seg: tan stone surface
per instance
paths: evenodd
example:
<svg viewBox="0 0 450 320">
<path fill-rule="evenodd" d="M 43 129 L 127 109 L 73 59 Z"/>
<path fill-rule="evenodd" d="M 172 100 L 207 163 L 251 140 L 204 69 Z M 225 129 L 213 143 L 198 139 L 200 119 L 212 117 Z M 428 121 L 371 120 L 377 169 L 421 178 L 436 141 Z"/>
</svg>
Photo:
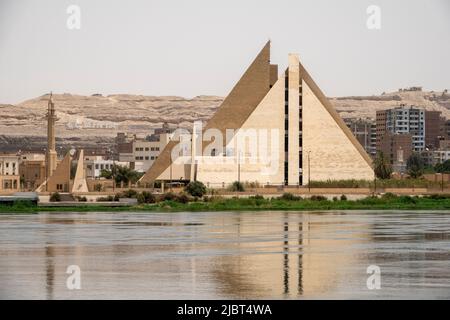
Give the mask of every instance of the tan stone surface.
<svg viewBox="0 0 450 320">
<path fill-rule="evenodd" d="M 71 157 L 69 153 L 67 153 L 63 160 L 59 163 L 56 169 L 51 177 L 47 177 L 47 181 L 42 184 L 42 185 L 38 187 L 37 192 L 71 192 L 70 174 L 71 162 Z M 62 185 L 62 189 L 58 189 L 56 185 Z"/>
<path fill-rule="evenodd" d="M 304 184 L 307 184 L 309 179 L 316 181 L 324 180 L 355 179 L 373 179 L 374 175 L 373 171 L 368 161 L 358 148 L 359 144 L 355 138 L 351 140 L 336 120 L 336 116 L 329 112 L 311 89 L 304 79 L 302 84 L 303 92 L 303 144 Z M 310 166 L 308 171 L 308 153 L 310 156 Z"/>
<path fill-rule="evenodd" d="M 268 144 L 259 144 L 256 164 L 251 164 L 249 143 L 244 144 L 246 149 L 242 150 L 237 150 L 238 140 L 236 135 L 227 145 L 227 148 L 235 149 L 235 156 L 225 158 L 231 162 L 228 164 L 221 164 L 223 157 L 210 157 L 204 160 L 212 161 L 216 160 L 218 164 L 209 164 L 199 165 L 198 174 L 198 179 L 213 186 L 221 186 L 223 183 L 228 184 L 238 180 L 238 165 L 237 154 L 241 151 L 240 170 L 240 177 L 241 181 L 247 181 L 251 182 L 258 181 L 262 183 L 281 184 L 283 180 L 284 140 L 284 76 L 280 76 L 278 80 L 254 111 L 249 118 L 245 121 L 237 135 L 247 130 L 253 130 L 258 133 L 267 129 L 269 138 L 273 129 L 278 132 L 278 146 L 277 150 L 272 150 L 272 142 L 270 138 L 268 140 Z M 269 175 L 268 166 L 261 165 L 264 161 L 262 156 L 266 154 L 272 156 L 275 151 L 279 154 L 274 158 L 279 160 L 275 165 L 276 171 Z"/>
<path fill-rule="evenodd" d="M 270 89 L 270 42 L 268 42 L 260 52 L 252 63 L 213 116 L 204 127 L 204 131 L 210 128 L 214 128 L 220 130 L 225 138 L 225 129 L 239 129 Z M 151 183 L 159 177 L 169 166 L 172 160 L 171 155 L 172 150 L 177 142 L 171 141 L 165 148 L 152 166 L 140 180 L 141 183 Z"/>
<path fill-rule="evenodd" d="M 73 182 L 72 193 L 89 192 L 86 180 L 86 176 L 84 166 L 84 151 L 80 150 L 78 159 L 77 164 L 75 176 Z"/>
</svg>

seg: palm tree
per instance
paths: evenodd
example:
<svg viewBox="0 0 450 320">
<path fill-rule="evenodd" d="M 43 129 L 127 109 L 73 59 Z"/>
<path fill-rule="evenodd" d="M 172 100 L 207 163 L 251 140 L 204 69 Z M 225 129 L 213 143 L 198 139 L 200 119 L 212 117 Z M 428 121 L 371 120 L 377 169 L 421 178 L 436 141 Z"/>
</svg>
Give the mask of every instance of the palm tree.
<svg viewBox="0 0 450 320">
<path fill-rule="evenodd" d="M 376 156 L 373 163 L 374 167 L 374 171 L 377 178 L 382 179 L 389 179 L 391 176 L 392 172 L 392 168 L 388 161 L 384 155 L 383 152 L 379 151 Z"/>
<path fill-rule="evenodd" d="M 417 153 L 414 153 L 408 158 L 407 163 L 407 170 L 410 177 L 414 178 L 418 178 L 422 176 L 424 171 L 424 162 L 421 156 Z"/>
</svg>

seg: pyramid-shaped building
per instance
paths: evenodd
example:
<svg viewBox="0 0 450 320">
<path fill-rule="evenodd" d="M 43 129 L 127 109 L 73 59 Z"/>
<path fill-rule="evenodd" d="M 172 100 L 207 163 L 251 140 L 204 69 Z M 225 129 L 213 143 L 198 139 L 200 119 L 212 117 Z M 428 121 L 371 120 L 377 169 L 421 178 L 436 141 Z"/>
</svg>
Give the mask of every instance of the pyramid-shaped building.
<svg viewBox="0 0 450 320">
<path fill-rule="evenodd" d="M 180 142 L 173 138 L 139 182 L 147 185 L 159 181 L 183 181 L 198 180 L 212 187 L 223 187 L 235 181 L 255 182 L 261 184 L 293 186 L 306 185 L 311 181 L 358 179 L 372 180 L 374 176 L 371 159 L 348 128 L 320 89 L 300 62 L 298 55 L 290 54 L 288 58 L 288 69 L 279 76 L 277 65 L 270 64 L 270 41 L 261 51 L 240 79 L 214 115 L 203 128 L 195 127 L 188 143 L 187 154 L 180 151 Z"/>
</svg>

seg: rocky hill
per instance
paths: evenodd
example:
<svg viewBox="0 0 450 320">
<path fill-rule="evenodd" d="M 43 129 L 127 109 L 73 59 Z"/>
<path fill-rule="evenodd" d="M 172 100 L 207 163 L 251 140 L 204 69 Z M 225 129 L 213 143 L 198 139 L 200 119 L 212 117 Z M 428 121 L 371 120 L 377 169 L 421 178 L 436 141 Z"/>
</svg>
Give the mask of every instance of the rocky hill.
<svg viewBox="0 0 450 320">
<path fill-rule="evenodd" d="M 64 146 L 85 147 L 110 146 L 113 142 L 117 132 L 126 132 L 135 133 L 139 136 L 145 136 L 165 122 L 172 126 L 189 128 L 195 120 L 208 120 L 213 114 L 222 101 L 223 97 L 209 96 L 198 96 L 190 99 L 174 96 L 147 96 L 123 94 L 104 96 L 100 94 L 89 96 L 66 94 L 53 94 L 58 119 L 56 128 L 58 145 Z M 45 115 L 47 106 L 48 94 L 14 105 L 0 103 L 0 151 L 6 151 L 38 149 L 45 147 L 46 124 Z M 402 90 L 375 96 L 357 96 L 330 98 L 330 100 L 342 117 L 374 118 L 376 110 L 386 109 L 403 104 L 419 106 L 431 110 L 441 111 L 442 115 L 450 119 L 450 94 L 443 92 L 410 91 Z"/>
</svg>

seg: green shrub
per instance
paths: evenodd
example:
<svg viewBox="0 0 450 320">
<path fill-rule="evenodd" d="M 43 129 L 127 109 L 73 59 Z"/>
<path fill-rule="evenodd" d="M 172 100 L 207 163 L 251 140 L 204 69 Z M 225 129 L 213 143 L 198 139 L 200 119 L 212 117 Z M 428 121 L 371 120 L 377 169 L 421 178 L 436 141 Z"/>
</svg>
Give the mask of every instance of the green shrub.
<svg viewBox="0 0 450 320">
<path fill-rule="evenodd" d="M 347 201 L 347 196 L 343 194 L 342 194 L 340 198 L 341 201 Z"/>
<path fill-rule="evenodd" d="M 185 193 L 179 193 L 181 194 L 177 195 L 176 201 L 180 203 L 181 203 L 185 204 L 189 202 L 190 200 L 189 196 Z"/>
<path fill-rule="evenodd" d="M 202 182 L 198 181 L 192 181 L 185 187 L 185 191 L 189 194 L 195 197 L 202 197 L 206 194 L 207 190 L 205 186 Z"/>
<path fill-rule="evenodd" d="M 315 201 L 326 201 L 327 199 L 327 198 L 321 195 L 314 195 L 310 197 L 310 200 Z"/>
<path fill-rule="evenodd" d="M 131 189 L 124 191 L 121 196 L 125 198 L 136 198 L 138 194 L 139 193 L 135 190 Z"/>
<path fill-rule="evenodd" d="M 79 202 L 87 202 L 87 198 L 84 196 L 78 196 L 77 199 Z"/>
<path fill-rule="evenodd" d="M 138 193 L 136 197 L 138 203 L 141 204 L 145 203 L 145 197 L 142 193 Z"/>
<path fill-rule="evenodd" d="M 338 200 L 338 197 L 336 196 L 335 196 L 331 199 L 335 202 L 339 201 Z"/>
<path fill-rule="evenodd" d="M 260 187 L 260 183 L 256 181 L 254 182 L 250 182 L 246 181 L 244 184 L 244 188 L 250 188 L 255 189 L 253 188 L 258 188 Z"/>
<path fill-rule="evenodd" d="M 49 202 L 60 202 L 61 200 L 61 195 L 57 192 L 53 192 L 55 193 L 52 193 L 49 200 L 51 201 Z"/>
<path fill-rule="evenodd" d="M 381 199 L 386 200 L 390 200 L 398 198 L 396 197 L 398 196 L 390 192 L 386 192 L 388 193 L 383 194 L 381 198 Z"/>
<path fill-rule="evenodd" d="M 111 195 L 104 197 L 100 197 L 95 200 L 98 202 L 110 202 L 115 201 L 115 197 L 114 197 Z"/>
<path fill-rule="evenodd" d="M 113 201 L 119 201 L 121 196 L 120 193 L 119 193 L 115 194 L 115 195 L 113 199 Z"/>
<path fill-rule="evenodd" d="M 203 199 L 204 202 L 220 202 L 224 200 L 224 198 L 220 196 L 213 196 L 207 197 L 209 196 L 204 196 Z"/>
<path fill-rule="evenodd" d="M 425 198 L 435 200 L 441 200 L 450 198 L 450 195 L 446 194 L 433 194 L 425 196 Z"/>
<path fill-rule="evenodd" d="M 283 193 L 283 195 L 279 197 L 280 200 L 289 201 L 297 201 L 301 200 L 301 198 L 300 196 L 296 196 L 291 193 L 285 192 L 287 193 Z"/>
<path fill-rule="evenodd" d="M 230 191 L 237 192 L 244 192 L 245 190 L 244 185 L 240 182 L 238 181 L 234 181 L 230 187 L 229 188 Z"/>
<path fill-rule="evenodd" d="M 94 187 L 94 191 L 99 192 L 100 192 L 104 189 L 103 188 L 102 184 L 98 183 L 100 184 L 95 184 Z"/>
<path fill-rule="evenodd" d="M 177 199 L 177 195 L 175 193 L 171 192 L 168 192 L 161 195 L 161 201 L 173 201 Z"/>
<path fill-rule="evenodd" d="M 407 195 L 403 195 L 405 196 L 401 196 L 397 199 L 401 202 L 404 203 L 414 203 L 414 205 L 417 201 L 417 199 Z"/>
<path fill-rule="evenodd" d="M 367 188 L 371 185 L 371 181 L 367 180 L 358 180 L 354 179 L 342 180 L 330 180 L 330 179 L 326 181 L 312 181 L 310 182 L 310 186 L 314 188 Z"/>
<path fill-rule="evenodd" d="M 142 194 L 144 201 L 144 203 L 154 203 L 156 202 L 156 198 L 155 197 L 152 193 L 145 191 L 143 191 Z"/>
</svg>

